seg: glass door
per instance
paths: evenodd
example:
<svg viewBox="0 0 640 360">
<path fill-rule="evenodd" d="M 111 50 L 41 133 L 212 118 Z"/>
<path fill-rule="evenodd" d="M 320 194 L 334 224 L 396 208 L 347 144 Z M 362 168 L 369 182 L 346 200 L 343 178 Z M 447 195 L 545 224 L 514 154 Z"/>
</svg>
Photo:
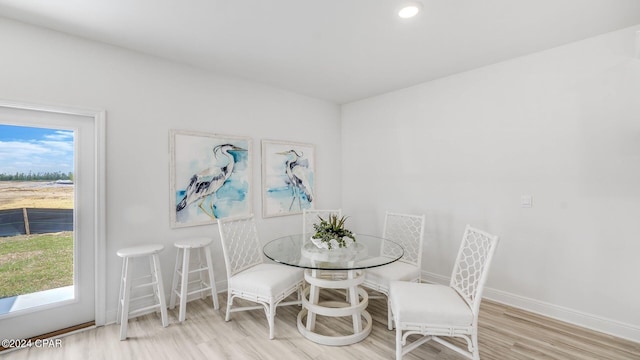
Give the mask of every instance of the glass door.
<svg viewBox="0 0 640 360">
<path fill-rule="evenodd" d="M 80 325 L 92 325 L 96 319 L 96 268 L 96 256 L 99 212 L 96 202 L 99 194 L 97 178 L 97 131 L 96 117 L 67 112 L 4 106 L 0 105 L 0 339 L 26 339 Z"/>
</svg>

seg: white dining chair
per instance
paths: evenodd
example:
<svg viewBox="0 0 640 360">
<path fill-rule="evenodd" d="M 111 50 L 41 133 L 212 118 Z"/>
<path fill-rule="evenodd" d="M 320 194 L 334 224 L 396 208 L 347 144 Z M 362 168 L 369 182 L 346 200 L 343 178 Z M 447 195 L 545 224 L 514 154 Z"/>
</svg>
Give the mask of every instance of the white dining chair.
<svg viewBox="0 0 640 360">
<path fill-rule="evenodd" d="M 320 217 L 328 221 L 330 215 L 336 215 L 341 218 L 342 214 L 342 209 L 333 209 L 335 210 L 328 209 L 324 210 L 320 209 L 303 209 L 302 234 L 312 233 L 316 232 L 313 225 L 320 222 L 319 216 Z"/>
<path fill-rule="evenodd" d="M 274 339 L 274 327 L 276 308 L 280 306 L 301 304 L 300 297 L 300 291 L 303 285 L 303 269 L 263 262 L 262 245 L 259 239 L 253 215 L 245 218 L 223 219 L 218 219 L 218 225 L 226 267 L 228 292 L 226 314 L 225 321 L 229 321 L 232 312 L 260 309 L 264 310 L 268 321 L 269 329 L 269 339 Z M 255 306 L 231 307 L 235 298 L 240 298 L 259 304 Z M 282 301 L 297 292 L 298 294 L 297 300 L 286 302 Z"/>
<path fill-rule="evenodd" d="M 404 254 L 400 260 L 384 266 L 371 268 L 365 271 L 365 279 L 362 286 L 380 293 L 388 300 L 389 288 L 390 281 L 405 281 L 420 282 L 421 278 L 421 262 L 423 246 L 425 217 L 424 215 L 416 215 L 386 212 L 382 238 L 386 240 L 390 240 L 399 244 L 404 250 Z M 384 240 L 381 245 L 380 257 L 396 257 L 400 255 L 395 253 L 398 248 L 389 246 Z M 392 331 L 391 318 L 391 313 L 388 307 L 388 328 Z M 375 298 L 375 296 L 370 296 L 370 298 Z"/>
<path fill-rule="evenodd" d="M 389 304 L 396 329 L 396 360 L 401 360 L 403 356 L 429 340 L 437 342 L 473 360 L 479 360 L 478 337 L 478 314 L 484 286 L 488 272 L 498 241 L 498 237 L 467 225 L 454 267 L 449 286 L 442 285 L 396 281 L 391 282 L 389 292 Z M 441 337 L 457 337 L 466 340 L 467 349 L 454 345 Z M 407 337 L 417 334 L 423 336 L 407 345 Z"/>
</svg>

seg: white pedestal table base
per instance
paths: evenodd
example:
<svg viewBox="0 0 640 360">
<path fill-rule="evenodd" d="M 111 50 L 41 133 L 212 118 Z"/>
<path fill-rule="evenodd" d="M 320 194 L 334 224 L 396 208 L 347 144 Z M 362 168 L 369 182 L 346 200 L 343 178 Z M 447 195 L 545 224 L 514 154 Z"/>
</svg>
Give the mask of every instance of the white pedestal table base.
<svg viewBox="0 0 640 360">
<path fill-rule="evenodd" d="M 362 271 L 358 272 L 354 270 L 342 271 L 348 275 L 344 278 L 330 276 L 326 278 L 321 276 L 331 272 L 324 270 L 305 270 L 305 279 L 310 285 L 303 291 L 302 302 L 303 309 L 298 313 L 297 324 L 299 332 L 308 339 L 320 344 L 334 346 L 340 346 L 354 344 L 366 338 L 371 331 L 372 323 L 371 315 L 366 310 L 368 303 L 368 295 L 366 291 L 358 286 L 364 282 L 364 275 Z M 352 316 L 353 334 L 332 336 L 319 334 L 315 330 L 316 315 L 331 317 L 343 317 Z M 347 289 L 348 301 L 319 301 L 320 289 Z"/>
</svg>

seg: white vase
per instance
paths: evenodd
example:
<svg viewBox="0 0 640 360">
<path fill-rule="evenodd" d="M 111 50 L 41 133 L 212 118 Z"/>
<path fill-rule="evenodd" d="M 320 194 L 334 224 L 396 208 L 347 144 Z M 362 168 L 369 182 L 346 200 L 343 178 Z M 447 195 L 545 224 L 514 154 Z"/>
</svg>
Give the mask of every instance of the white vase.
<svg viewBox="0 0 640 360">
<path fill-rule="evenodd" d="M 351 244 L 347 247 L 341 248 L 332 246 L 331 250 L 328 249 L 328 244 L 324 243 L 318 239 L 311 239 L 311 241 L 304 244 L 301 251 L 303 257 L 309 259 L 316 264 L 323 262 L 332 263 L 342 263 L 365 258 L 367 253 L 366 247 L 362 244 L 355 242 L 350 239 L 345 243 Z"/>
<path fill-rule="evenodd" d="M 311 240 L 313 244 L 317 247 L 321 249 L 327 249 L 329 248 L 328 243 L 324 242 L 320 239 L 317 239 L 312 237 Z M 333 241 L 335 241 L 334 239 Z"/>
<path fill-rule="evenodd" d="M 322 239 L 317 239 L 312 237 L 311 240 L 314 245 L 319 248 L 324 249 L 338 249 L 341 247 L 336 239 L 331 239 L 328 243 L 321 240 Z M 353 244 L 353 240 L 349 238 L 344 238 L 345 248 L 351 246 L 349 245 Z"/>
</svg>

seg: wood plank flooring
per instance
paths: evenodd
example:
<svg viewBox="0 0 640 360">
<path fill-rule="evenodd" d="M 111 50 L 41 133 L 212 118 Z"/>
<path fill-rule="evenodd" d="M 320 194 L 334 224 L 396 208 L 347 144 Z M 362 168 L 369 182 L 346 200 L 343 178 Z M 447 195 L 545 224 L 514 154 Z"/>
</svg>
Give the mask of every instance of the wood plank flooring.
<svg viewBox="0 0 640 360">
<path fill-rule="evenodd" d="M 369 337 L 361 342 L 350 346 L 336 347 L 318 345 L 302 337 L 296 328 L 296 317 L 300 308 L 296 306 L 280 307 L 276 319 L 276 338 L 269 341 L 267 322 L 263 310 L 234 313 L 230 322 L 224 322 L 226 292 L 219 295 L 221 310 L 213 311 L 211 299 L 193 301 L 188 304 L 186 322 L 177 322 L 178 308 L 169 311 L 170 325 L 163 329 L 158 314 L 149 314 L 129 321 L 128 340 L 119 342 L 119 326 L 114 324 L 81 332 L 61 338 L 62 346 L 58 348 L 30 348 L 0 353 L 1 360 L 40 359 L 45 360 L 65 359 L 181 359 L 243 359 L 288 360 L 393 359 L 395 355 L 395 332 L 386 329 L 386 301 L 379 299 L 370 300 L 368 310 L 373 318 L 373 329 Z M 479 338 L 481 359 L 486 360 L 511 360 L 550 359 L 569 360 L 592 359 L 640 359 L 640 344 L 566 324 L 562 322 L 485 300 L 481 305 Z M 406 356 L 406 360 L 463 360 L 462 356 L 436 343 L 427 343 Z M 349 319 L 319 319 L 319 329 L 327 334 L 350 327 Z"/>
</svg>

